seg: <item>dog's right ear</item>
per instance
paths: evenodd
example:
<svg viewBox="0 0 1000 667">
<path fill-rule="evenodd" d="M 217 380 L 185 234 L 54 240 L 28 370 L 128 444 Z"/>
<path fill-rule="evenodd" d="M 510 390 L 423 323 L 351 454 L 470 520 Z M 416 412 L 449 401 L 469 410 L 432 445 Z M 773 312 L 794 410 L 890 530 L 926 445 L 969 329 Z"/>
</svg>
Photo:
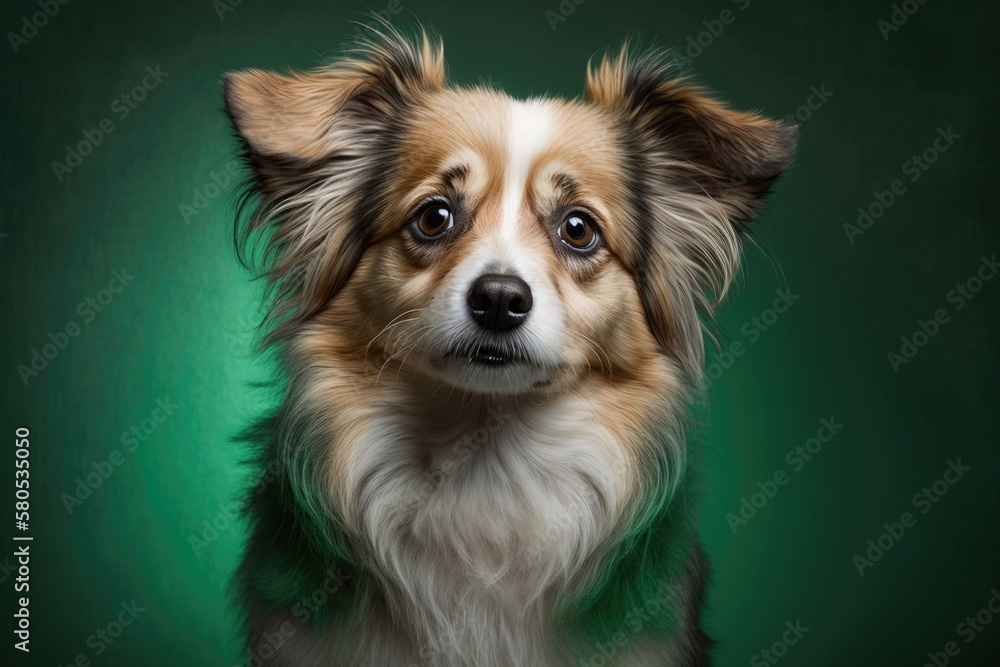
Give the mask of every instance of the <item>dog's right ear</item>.
<svg viewBox="0 0 1000 667">
<path fill-rule="evenodd" d="M 442 46 L 426 37 L 412 41 L 387 27 L 388 34 L 360 44 L 348 57 L 316 71 L 285 75 L 253 69 L 226 74 L 224 85 L 226 110 L 244 146 L 244 156 L 254 175 L 247 183 L 236 227 L 236 247 L 242 263 L 258 267 L 274 294 L 268 318 L 271 333 L 265 342 L 277 342 L 314 315 L 343 287 L 376 232 L 387 208 L 385 185 L 393 168 L 400 125 L 416 106 L 444 86 L 445 73 Z M 263 252 L 254 253 L 258 242 Z"/>
<path fill-rule="evenodd" d="M 444 65 L 442 48 L 424 36 L 420 43 L 411 43 L 395 32 L 377 41 L 363 43 L 347 58 L 316 71 L 286 75 L 255 69 L 227 73 L 224 77 L 224 94 L 226 110 L 248 151 L 251 166 L 257 167 L 270 162 L 288 162 L 303 165 L 315 164 L 331 157 L 356 154 L 359 150 L 357 134 L 377 133 L 401 111 L 427 93 L 441 88 L 444 83 Z"/>
<path fill-rule="evenodd" d="M 227 112 L 240 137 L 244 140 L 251 156 L 275 159 L 285 159 L 308 163 L 320 160 L 334 147 L 327 135 L 332 128 L 335 115 L 344 105 L 356 83 L 342 71 L 329 70 L 312 73 L 284 75 L 262 70 L 250 69 L 226 74 L 224 78 L 224 95 Z"/>
</svg>

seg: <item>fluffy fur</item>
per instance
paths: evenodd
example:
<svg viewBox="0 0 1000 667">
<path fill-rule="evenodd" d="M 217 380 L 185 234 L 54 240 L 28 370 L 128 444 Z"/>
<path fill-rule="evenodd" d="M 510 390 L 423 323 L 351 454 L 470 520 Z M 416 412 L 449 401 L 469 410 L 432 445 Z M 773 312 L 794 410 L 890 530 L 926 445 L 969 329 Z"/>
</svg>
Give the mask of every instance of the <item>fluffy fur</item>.
<svg viewBox="0 0 1000 667">
<path fill-rule="evenodd" d="M 252 169 L 236 243 L 260 267 L 269 290 L 266 345 L 276 351 L 283 371 L 280 406 L 247 432 L 261 473 L 247 508 L 251 537 L 236 581 L 252 666 L 425 665 L 438 667 L 524 665 L 706 665 L 709 641 L 698 623 L 706 571 L 695 531 L 684 433 L 685 407 L 700 385 L 704 350 L 700 315 L 709 315 L 738 269 L 741 247 L 740 227 L 793 155 L 795 129 L 763 117 L 728 110 L 672 74 L 663 56 L 611 54 L 589 70 L 583 99 L 515 101 L 497 90 L 447 86 L 441 45 L 426 36 L 411 41 L 387 29 L 388 34 L 319 71 L 283 75 L 250 69 L 225 78 L 225 102 Z M 525 325 L 500 337 L 475 329 L 466 302 L 471 282 L 484 273 L 518 274 L 530 287 L 535 303 Z M 561 242 L 559 226 L 570 210 L 584 211 L 598 231 L 598 246 L 584 254 Z M 429 198 L 449 203 L 455 228 L 432 243 L 413 229 Z M 521 360 L 495 368 L 475 363 L 476 349 L 488 343 Z"/>
</svg>

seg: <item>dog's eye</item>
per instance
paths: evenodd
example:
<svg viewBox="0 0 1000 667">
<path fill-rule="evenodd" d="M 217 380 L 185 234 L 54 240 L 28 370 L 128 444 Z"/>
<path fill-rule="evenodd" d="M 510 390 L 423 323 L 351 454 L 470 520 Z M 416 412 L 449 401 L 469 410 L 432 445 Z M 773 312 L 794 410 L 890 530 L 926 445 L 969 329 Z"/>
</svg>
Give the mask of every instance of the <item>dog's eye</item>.
<svg viewBox="0 0 1000 667">
<path fill-rule="evenodd" d="M 422 211 L 417 221 L 417 227 L 422 235 L 429 237 L 436 237 L 454 227 L 454 215 L 448 205 L 443 202 L 433 202 Z"/>
<path fill-rule="evenodd" d="M 561 239 L 568 245 L 577 250 L 590 250 L 596 243 L 597 237 L 596 226 L 592 219 L 584 213 L 575 211 L 566 216 L 559 230 Z"/>
</svg>

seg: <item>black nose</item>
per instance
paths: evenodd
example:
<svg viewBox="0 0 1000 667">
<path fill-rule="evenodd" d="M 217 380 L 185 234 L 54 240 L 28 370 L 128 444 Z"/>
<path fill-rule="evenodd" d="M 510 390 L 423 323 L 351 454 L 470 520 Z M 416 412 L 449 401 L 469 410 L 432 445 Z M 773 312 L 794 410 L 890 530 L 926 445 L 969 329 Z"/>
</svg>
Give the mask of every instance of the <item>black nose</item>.
<svg viewBox="0 0 1000 667">
<path fill-rule="evenodd" d="M 532 305 L 531 291 L 527 283 L 519 277 L 511 275 L 488 274 L 480 277 L 472 284 L 468 297 L 468 302 L 473 319 L 485 328 L 495 331 L 508 331 L 520 326 L 527 318 Z"/>
</svg>

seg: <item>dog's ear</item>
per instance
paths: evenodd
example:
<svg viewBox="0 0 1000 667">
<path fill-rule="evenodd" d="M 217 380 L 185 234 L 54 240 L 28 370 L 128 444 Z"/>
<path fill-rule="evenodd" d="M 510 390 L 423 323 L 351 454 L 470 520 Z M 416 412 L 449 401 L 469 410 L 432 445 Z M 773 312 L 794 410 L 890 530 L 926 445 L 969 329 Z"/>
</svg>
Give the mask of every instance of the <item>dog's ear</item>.
<svg viewBox="0 0 1000 667">
<path fill-rule="evenodd" d="M 671 75 L 672 67 L 663 55 L 649 54 L 630 59 L 624 49 L 616 56 L 607 56 L 587 73 L 587 98 L 610 113 L 620 126 L 632 212 L 631 247 L 624 251 L 634 273 L 651 329 L 663 349 L 680 362 L 690 378 L 700 380 L 704 353 L 699 312 L 710 316 L 740 266 L 742 224 L 754 218 L 759 201 L 793 158 L 797 128 L 755 114 L 729 110 L 705 94 L 703 90 Z"/>
<path fill-rule="evenodd" d="M 376 231 L 387 204 L 384 190 L 393 170 L 401 125 L 413 108 L 444 85 L 443 48 L 427 36 L 412 41 L 387 27 L 387 34 L 360 44 L 351 55 L 313 72 L 284 75 L 254 69 L 227 74 L 224 80 L 225 108 L 244 146 L 244 156 L 254 175 L 246 183 L 236 229 L 237 250 L 245 264 L 257 241 L 263 249 L 255 263 L 274 292 L 269 318 L 273 330 L 266 342 L 276 342 L 319 311 L 346 282 Z"/>
<path fill-rule="evenodd" d="M 309 163 L 321 160 L 334 148 L 327 135 L 332 130 L 334 117 L 343 106 L 357 83 L 354 77 L 339 69 L 285 75 L 263 70 L 250 69 L 228 73 L 224 76 L 224 95 L 226 110 L 239 135 L 245 142 L 251 158 L 283 159 Z"/>
<path fill-rule="evenodd" d="M 358 148 L 345 143 L 344 130 L 377 131 L 401 110 L 427 92 L 441 88 L 444 83 L 444 65 L 442 49 L 425 35 L 419 43 L 412 43 L 400 34 L 391 31 L 375 40 L 362 42 L 350 56 L 316 71 L 286 75 L 254 69 L 228 73 L 224 78 L 224 94 L 226 109 L 238 133 L 245 142 L 251 157 L 312 164 L 336 156 L 342 151 L 356 152 Z"/>
</svg>

